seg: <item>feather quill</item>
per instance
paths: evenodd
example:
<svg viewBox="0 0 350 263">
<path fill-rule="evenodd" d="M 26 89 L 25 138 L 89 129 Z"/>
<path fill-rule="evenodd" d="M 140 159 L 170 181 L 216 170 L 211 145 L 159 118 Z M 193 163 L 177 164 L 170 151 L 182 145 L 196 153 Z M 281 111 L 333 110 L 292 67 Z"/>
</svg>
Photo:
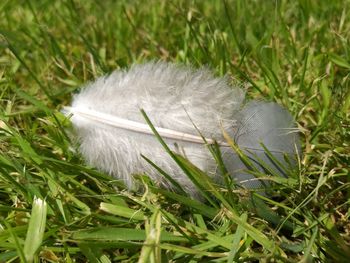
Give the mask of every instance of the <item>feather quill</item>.
<svg viewBox="0 0 350 263">
<path fill-rule="evenodd" d="M 153 62 L 133 66 L 127 71 L 116 71 L 109 75 L 100 78 L 82 88 L 81 92 L 73 97 L 72 106 L 63 108 L 64 113 L 70 116 L 79 141 L 79 149 L 88 163 L 109 174 L 124 181 L 131 190 L 134 185 L 132 174 L 146 173 L 163 187 L 171 187 L 170 183 L 142 158 L 142 154 L 150 159 L 171 176 L 192 196 L 197 195 L 194 185 L 161 146 L 144 120 L 140 110 L 144 110 L 159 133 L 166 141 L 173 151 L 181 151 L 195 165 L 206 172 L 216 181 L 220 181 L 221 175 L 216 172 L 217 165 L 205 145 L 202 136 L 206 138 L 207 143 L 219 142 L 223 151 L 225 163 L 238 182 L 253 178 L 242 170 L 245 166 L 233 151 L 226 146 L 221 130 L 223 129 L 236 139 L 239 146 L 244 147 L 251 158 L 256 157 L 248 151 L 258 152 L 262 157 L 264 152 L 259 143 L 263 141 L 269 150 L 270 142 L 273 150 L 292 155 L 296 152 L 291 147 L 292 143 L 286 142 L 285 147 L 273 143 L 275 135 L 280 137 L 282 141 L 289 140 L 298 144 L 297 135 L 291 137 L 282 132 L 294 127 L 294 122 L 289 113 L 277 105 L 260 102 L 248 104 L 242 108 L 244 93 L 240 88 L 229 86 L 227 78 L 215 78 L 210 71 L 204 68 L 198 70 L 169 63 L 159 62 Z M 274 115 L 286 121 L 269 121 Z M 241 184 L 247 187 L 257 187 L 261 184 Z M 264 121 L 269 128 L 265 127 Z"/>
<path fill-rule="evenodd" d="M 66 116 L 73 115 L 77 115 L 88 120 L 99 123 L 104 124 L 117 128 L 145 134 L 146 135 L 153 135 L 153 132 L 149 125 L 125 119 L 115 116 L 108 114 L 103 113 L 88 109 L 81 109 L 69 107 L 64 107 L 62 111 Z M 155 127 L 160 136 L 166 139 L 169 139 L 181 141 L 202 144 L 206 143 L 208 144 L 212 144 L 216 141 L 210 138 L 203 138 L 203 137 L 177 131 L 160 127 Z M 224 142 L 219 142 L 219 145 L 224 146 L 229 146 Z"/>
</svg>

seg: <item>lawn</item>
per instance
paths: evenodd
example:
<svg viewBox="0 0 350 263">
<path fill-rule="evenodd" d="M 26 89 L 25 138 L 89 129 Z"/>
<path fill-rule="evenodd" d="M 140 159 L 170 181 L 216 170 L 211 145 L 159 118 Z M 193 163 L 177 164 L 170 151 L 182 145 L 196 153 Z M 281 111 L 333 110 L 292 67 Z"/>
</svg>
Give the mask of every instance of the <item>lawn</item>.
<svg viewBox="0 0 350 263">
<path fill-rule="evenodd" d="M 350 60 L 350 1 L 317 1 L 309 0 L 287 1 L 242 0 L 202 1 L 122 0 L 118 1 L 46 0 L 1 0 L 0 5 L 0 262 L 261 262 L 348 262 L 350 255 Z M 122 183 L 86 165 L 71 139 L 71 124 L 59 111 L 71 101 L 72 96 L 85 83 L 114 70 L 153 60 L 162 60 L 196 66 L 207 66 L 218 76 L 228 75 L 232 83 L 241 83 L 249 98 L 274 101 L 288 108 L 298 123 L 303 152 L 297 169 L 288 180 L 277 181 L 273 186 L 273 193 L 266 198 L 242 189 L 229 190 L 207 182 L 199 186 L 210 194 L 202 203 L 182 194 L 159 189 L 146 175 L 137 176 L 144 189 L 138 192 L 127 191 Z M 184 160 L 183 164 L 197 177 L 207 177 Z M 265 215 L 274 211 L 277 219 Z M 252 195 L 258 204 L 251 206 Z"/>
</svg>

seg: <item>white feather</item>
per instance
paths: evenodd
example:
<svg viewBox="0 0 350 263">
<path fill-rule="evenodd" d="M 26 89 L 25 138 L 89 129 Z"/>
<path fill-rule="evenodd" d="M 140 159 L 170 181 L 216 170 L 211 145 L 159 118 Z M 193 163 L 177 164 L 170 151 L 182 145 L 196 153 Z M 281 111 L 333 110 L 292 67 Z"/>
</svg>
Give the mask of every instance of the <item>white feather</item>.
<svg viewBox="0 0 350 263">
<path fill-rule="evenodd" d="M 74 97 L 71 107 L 66 109 L 66 114 L 73 113 L 71 120 L 76 129 L 80 145 L 80 151 L 88 163 L 122 180 L 132 189 L 134 182 L 131 174 L 147 173 L 153 180 L 168 188 L 170 183 L 142 158 L 141 154 L 149 158 L 170 175 L 190 194 L 194 194 L 195 190 L 193 184 L 171 158 L 153 135 L 148 135 L 142 132 L 129 130 L 109 124 L 118 118 L 143 127 L 147 125 L 139 109 L 144 109 L 153 124 L 160 131 L 173 130 L 181 135 L 187 134 L 198 140 L 201 136 L 196 129 L 211 142 L 211 138 L 222 142 L 221 126 L 225 129 L 232 129 L 235 122 L 234 117 L 244 98 L 244 92 L 236 87 L 230 87 L 226 78 L 216 78 L 206 69 L 195 70 L 170 64 L 158 62 L 139 65 L 135 65 L 128 71 L 115 71 L 111 75 L 100 78 L 82 88 L 81 92 Z M 216 165 L 205 145 L 186 141 L 173 137 L 165 136 L 170 147 L 175 151 L 174 141 L 190 161 L 216 178 Z M 109 116 L 113 116 L 113 120 L 105 121 Z"/>
<path fill-rule="evenodd" d="M 180 151 L 195 165 L 209 174 L 216 181 L 220 181 L 221 175 L 216 172 L 217 165 L 204 143 L 202 136 L 206 138 L 207 143 L 219 142 L 221 146 L 226 146 L 221 131 L 226 130 L 253 161 L 256 156 L 269 164 L 274 164 L 267 156 L 260 144 L 264 143 L 267 148 L 276 155 L 279 162 L 286 164 L 283 155 L 294 156 L 296 152 L 294 145 L 299 149 L 298 135 L 288 133 L 295 125 L 293 119 L 287 111 L 273 103 L 253 102 L 246 105 L 241 109 L 245 93 L 237 87 L 230 87 L 226 78 L 216 78 L 206 69 L 195 70 L 190 68 L 159 62 L 132 66 L 129 71 L 115 71 L 110 75 L 102 77 L 82 88 L 81 92 L 74 96 L 71 107 L 65 107 L 64 111 L 66 115 L 72 115 L 71 120 L 76 130 L 80 145 L 80 151 L 88 163 L 109 174 L 124 181 L 129 188 L 133 188 L 134 182 L 132 175 L 145 173 L 164 187 L 171 187 L 164 177 L 142 158 L 143 154 L 176 180 L 191 196 L 196 196 L 196 189 L 190 180 L 159 143 L 139 110 L 144 110 L 159 133 L 173 151 Z M 250 188 L 260 187 L 261 183 L 250 174 L 243 171 L 248 168 L 229 147 L 222 147 L 224 163 L 240 185 Z M 283 176 L 282 172 L 276 171 Z"/>
</svg>

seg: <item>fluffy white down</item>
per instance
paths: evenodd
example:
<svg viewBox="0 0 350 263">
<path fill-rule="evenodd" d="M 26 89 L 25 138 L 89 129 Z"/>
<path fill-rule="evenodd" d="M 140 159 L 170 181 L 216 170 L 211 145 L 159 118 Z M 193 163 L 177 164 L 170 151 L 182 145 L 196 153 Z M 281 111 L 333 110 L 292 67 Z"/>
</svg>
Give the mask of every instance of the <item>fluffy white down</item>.
<svg viewBox="0 0 350 263">
<path fill-rule="evenodd" d="M 109 114 L 130 120 L 146 123 L 139 109 L 144 109 L 154 126 L 161 127 L 192 134 L 198 135 L 195 125 L 205 137 L 222 140 L 221 127 L 227 130 L 232 129 L 235 123 L 234 115 L 241 105 L 244 98 L 244 93 L 240 88 L 228 86 L 227 78 L 216 78 L 206 69 L 195 70 L 188 67 L 179 66 L 168 63 L 158 62 L 132 66 L 129 71 L 116 71 L 109 75 L 100 78 L 82 88 L 81 92 L 74 96 L 72 107 L 80 109 L 88 109 Z M 143 154 L 174 178 L 190 195 L 194 195 L 196 191 L 192 183 L 166 152 L 154 136 L 146 135 L 95 123 L 77 116 L 73 116 L 72 121 L 78 135 L 80 146 L 80 151 L 88 163 L 124 181 L 130 189 L 134 184 L 132 174 L 145 173 L 164 187 L 171 187 L 164 177 L 148 164 L 140 155 Z M 215 177 L 216 164 L 205 145 L 177 142 L 185 156 L 198 167 Z M 175 150 L 174 141 L 166 141 L 171 149 Z"/>
</svg>

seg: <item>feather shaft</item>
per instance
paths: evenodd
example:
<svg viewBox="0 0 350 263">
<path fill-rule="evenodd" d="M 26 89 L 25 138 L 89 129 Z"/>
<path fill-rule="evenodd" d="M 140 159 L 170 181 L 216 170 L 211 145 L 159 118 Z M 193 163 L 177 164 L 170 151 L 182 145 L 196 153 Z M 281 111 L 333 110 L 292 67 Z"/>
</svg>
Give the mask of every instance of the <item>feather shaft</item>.
<svg viewBox="0 0 350 263">
<path fill-rule="evenodd" d="M 114 127 L 131 131 L 150 135 L 154 135 L 150 127 L 146 124 L 129 120 L 108 114 L 88 109 L 80 109 L 72 107 L 63 107 L 63 112 L 67 115 L 71 114 L 80 116 L 89 120 Z M 208 138 L 203 138 L 203 137 L 177 131 L 160 127 L 155 127 L 160 136 L 166 139 L 188 142 L 199 144 L 214 144 L 215 140 Z M 229 145 L 223 142 L 219 142 L 219 146 L 227 146 Z"/>
</svg>

